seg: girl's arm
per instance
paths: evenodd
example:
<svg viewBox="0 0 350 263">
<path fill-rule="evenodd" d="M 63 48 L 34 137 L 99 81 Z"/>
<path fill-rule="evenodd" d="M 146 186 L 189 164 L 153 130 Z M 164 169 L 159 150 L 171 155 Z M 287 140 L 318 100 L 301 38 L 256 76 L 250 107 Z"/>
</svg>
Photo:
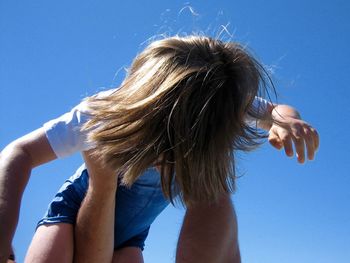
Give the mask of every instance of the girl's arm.
<svg viewBox="0 0 350 263">
<path fill-rule="evenodd" d="M 86 263 L 91 262 L 111 262 L 113 257 L 114 247 L 114 228 L 115 206 L 115 199 L 117 187 L 117 177 L 114 172 L 103 166 L 100 163 L 95 157 L 91 156 L 89 151 L 82 153 L 89 173 L 89 187 L 78 213 L 75 229 L 75 245 L 74 262 L 82 262 Z"/>
<path fill-rule="evenodd" d="M 259 127 L 269 131 L 269 141 L 272 146 L 278 149 L 284 148 L 286 155 L 290 157 L 294 156 L 293 145 L 294 144 L 296 154 L 299 163 L 304 163 L 305 159 L 305 148 L 306 150 L 308 159 L 312 161 L 319 146 L 319 136 L 316 129 L 302 119 L 298 111 L 293 107 L 286 105 L 276 105 L 268 104 L 267 111 L 268 117 L 266 120 L 258 122 Z"/>
<path fill-rule="evenodd" d="M 44 130 L 41 128 L 14 141 L 7 146 L 0 154 L 0 237 L 0 263 L 6 262 L 11 252 L 11 244 L 18 220 L 20 206 L 22 195 L 30 176 L 31 170 L 35 167 L 55 159 L 57 158 L 51 147 L 46 137 Z"/>
<path fill-rule="evenodd" d="M 0 263 L 6 262 L 7 257 L 10 255 L 11 242 L 15 231 L 18 219 L 20 204 L 23 192 L 30 176 L 31 170 L 37 166 L 55 159 L 64 157 L 80 151 L 86 151 L 94 146 L 89 144 L 86 141 L 87 132 L 81 129 L 85 123 L 89 120 L 90 116 L 87 111 L 86 104 L 82 102 L 67 113 L 44 124 L 43 127 L 9 144 L 0 154 Z"/>
</svg>

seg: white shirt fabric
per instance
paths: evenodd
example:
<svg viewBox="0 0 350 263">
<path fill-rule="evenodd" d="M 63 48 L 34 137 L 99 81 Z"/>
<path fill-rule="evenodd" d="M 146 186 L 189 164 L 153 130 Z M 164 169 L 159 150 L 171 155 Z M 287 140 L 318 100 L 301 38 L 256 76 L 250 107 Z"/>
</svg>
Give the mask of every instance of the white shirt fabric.
<svg viewBox="0 0 350 263">
<path fill-rule="evenodd" d="M 43 125 L 47 138 L 53 150 L 58 158 L 62 158 L 70 155 L 76 152 L 89 150 L 91 147 L 87 142 L 87 134 L 81 130 L 83 126 L 89 119 L 89 115 L 86 114 L 83 107 L 83 102 L 70 111 L 59 117 L 55 119 L 51 120 Z"/>
<path fill-rule="evenodd" d="M 89 120 L 90 116 L 88 113 L 87 103 L 84 101 L 68 112 L 57 118 L 49 121 L 43 125 L 47 138 L 53 150 L 58 158 L 62 158 L 70 155 L 76 152 L 89 150 L 94 147 L 92 144 L 87 142 L 87 131 L 82 131 L 83 125 Z M 253 103 L 254 110 L 255 108 L 257 113 L 266 112 L 269 102 L 261 97 L 256 97 Z M 108 90 L 98 94 L 98 96 L 104 96 L 110 94 L 114 90 Z M 256 120 L 248 117 L 246 122 L 252 125 L 256 124 Z"/>
</svg>

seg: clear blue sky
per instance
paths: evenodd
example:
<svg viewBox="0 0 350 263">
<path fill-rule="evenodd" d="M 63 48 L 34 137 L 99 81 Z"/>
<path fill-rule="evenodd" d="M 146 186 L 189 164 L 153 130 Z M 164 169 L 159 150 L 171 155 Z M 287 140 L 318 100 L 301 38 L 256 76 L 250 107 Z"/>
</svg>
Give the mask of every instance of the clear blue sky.
<svg viewBox="0 0 350 263">
<path fill-rule="evenodd" d="M 280 102 L 295 105 L 301 112 L 303 117 L 318 128 L 321 138 L 321 146 L 316 160 L 301 166 L 266 144 L 257 151 L 239 158 L 239 172 L 244 175 L 238 181 L 238 189 L 233 198 L 237 211 L 239 223 L 239 236 L 243 262 L 254 263 L 307 263 L 350 262 L 350 161 L 349 154 L 350 90 L 348 85 L 350 73 L 349 57 L 350 5 L 347 0 L 287 0 L 283 1 L 239 0 L 192 1 L 188 3 L 181 1 L 65 1 L 10 1 L 2 0 L 0 7 L 0 148 L 19 136 L 39 127 L 45 122 L 69 110 L 85 96 L 90 95 L 104 87 L 116 86 L 123 76 L 123 67 L 128 66 L 132 58 L 145 46 L 144 41 L 157 34 L 169 34 L 199 32 L 214 36 L 219 32 L 221 25 L 227 25 L 235 40 L 248 44 L 260 60 L 273 69 Z M 64 180 L 77 168 L 81 161 L 79 154 L 70 158 L 59 160 L 34 170 L 22 202 L 21 215 L 14 243 L 19 262 L 23 261 L 24 254 L 34 232 L 36 222 L 40 219 L 53 196 Z M 146 262 L 159 263 L 173 262 L 176 242 L 183 213 L 182 209 L 168 208 L 152 226 L 144 254 Z M 192 6 L 196 14 L 191 14 L 188 5 Z"/>
</svg>

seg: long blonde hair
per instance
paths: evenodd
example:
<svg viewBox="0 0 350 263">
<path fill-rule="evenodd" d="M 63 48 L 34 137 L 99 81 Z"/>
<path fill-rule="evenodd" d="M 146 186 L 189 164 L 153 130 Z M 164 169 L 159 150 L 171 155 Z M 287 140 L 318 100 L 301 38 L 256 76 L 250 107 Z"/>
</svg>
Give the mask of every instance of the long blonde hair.
<svg viewBox="0 0 350 263">
<path fill-rule="evenodd" d="M 156 164 L 161 167 L 161 182 L 164 195 L 172 201 L 178 193 L 186 205 L 199 201 L 215 201 L 221 194 L 235 191 L 235 168 L 234 153 L 239 150 L 247 151 L 257 146 L 261 135 L 254 129 L 248 126 L 245 121 L 247 114 L 254 115 L 251 107 L 254 98 L 265 84 L 266 76 L 263 67 L 238 43 L 226 42 L 203 36 L 194 36 L 180 37 L 176 36 L 153 42 L 135 58 L 122 85 L 107 97 L 94 96 L 87 99 L 92 118 L 84 128 L 91 130 L 89 138 L 96 146 L 94 154 L 119 174 L 123 174 L 122 183 L 129 186 L 149 167 Z"/>
</svg>

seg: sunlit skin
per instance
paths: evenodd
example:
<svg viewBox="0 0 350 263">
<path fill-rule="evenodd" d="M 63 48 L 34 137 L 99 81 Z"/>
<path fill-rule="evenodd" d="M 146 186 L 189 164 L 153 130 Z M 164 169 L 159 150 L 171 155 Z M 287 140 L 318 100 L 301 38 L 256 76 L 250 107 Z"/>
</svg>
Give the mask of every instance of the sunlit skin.
<svg viewBox="0 0 350 263">
<path fill-rule="evenodd" d="M 89 97 L 71 111 L 41 128 L 10 143 L 0 154 L 0 263 L 6 262 L 10 254 L 12 240 L 18 220 L 21 198 L 33 168 L 57 158 L 67 156 L 77 151 L 82 152 L 90 184 L 82 186 L 82 198 L 74 196 L 61 201 L 68 206 L 76 204 L 69 222 L 59 219 L 53 223 L 40 225 L 35 233 L 25 259 L 25 263 L 68 262 L 118 262 L 139 263 L 143 262 L 141 246 L 126 241 L 118 245 L 119 232 L 114 236 L 116 207 L 120 208 L 116 199 L 119 175 L 123 185 L 130 186 L 150 167 L 155 166 L 161 173 L 161 188 L 154 183 L 150 189 L 159 192 L 165 207 L 172 198 L 174 175 L 179 195 L 187 209 L 176 250 L 176 262 L 226 263 L 237 263 L 241 262 L 238 241 L 238 230 L 236 217 L 230 194 L 235 185 L 235 151 L 249 151 L 261 136 L 258 130 L 247 126 L 247 117 L 255 118 L 258 127 L 266 130 L 270 144 L 277 149 L 284 149 L 287 156 L 296 156 L 299 163 L 304 163 L 306 159 L 313 160 L 319 145 L 319 136 L 315 129 L 302 119 L 298 111 L 289 105 L 275 105 L 255 96 L 266 90 L 270 83 L 268 73 L 260 63 L 250 55 L 243 46 L 235 42 L 224 42 L 210 37 L 193 35 L 184 37 L 176 36 L 154 41 L 134 59 L 127 76 L 120 86 L 110 92 Z M 157 207 L 151 202 L 149 208 L 141 207 L 146 213 Z M 146 197 L 152 202 L 155 198 L 155 193 Z M 140 236 L 130 233 L 129 241 Z M 149 225 L 147 217 L 142 215 L 142 220 Z M 66 215 L 58 209 L 59 218 Z M 122 217 L 128 210 L 123 210 L 118 216 Z M 128 198 L 126 206 L 132 207 L 131 202 Z M 138 193 L 145 194 L 147 190 L 141 189 Z M 137 204 L 141 201 L 134 195 Z M 153 216 L 160 214 L 157 209 Z M 124 246 L 137 246 L 133 249 Z"/>
<path fill-rule="evenodd" d="M 275 123 L 259 122 L 260 127 L 269 131 L 269 141 L 274 148 L 279 149 L 284 149 L 288 157 L 294 155 L 293 147 L 295 148 L 295 152 L 300 163 L 304 163 L 306 159 L 313 160 L 316 152 L 319 146 L 319 137 L 317 131 L 305 121 L 301 120 L 298 112 L 290 106 L 283 105 L 271 106 L 271 116 L 280 123 Z M 1 157 L 4 165 L 6 159 L 9 161 L 19 159 L 23 163 L 28 163 L 28 167 L 34 167 L 51 160 L 56 159 L 46 139 L 45 135 L 41 129 L 40 129 L 18 140 L 10 145 L 2 152 Z M 101 189 L 111 193 L 116 190 L 115 178 L 112 176 L 102 178 L 91 173 L 92 180 L 90 192 L 93 194 L 99 193 Z M 121 253 L 111 251 L 107 253 L 110 257 L 116 257 L 121 258 L 126 254 L 129 259 L 131 254 L 140 262 L 140 257 L 142 260 L 142 255 L 139 249 L 124 251 Z M 178 262 L 184 262 L 182 256 L 181 248 L 185 254 L 183 242 L 186 242 L 186 236 L 192 234 L 186 229 L 181 232 L 179 240 L 177 255 L 178 255 Z M 68 228 L 63 225 L 59 228 L 64 232 L 60 237 L 62 240 L 62 246 L 68 245 L 69 236 L 73 234 L 71 226 Z M 12 172 L 14 181 L 18 186 L 18 180 L 15 180 L 17 172 L 18 166 L 13 165 L 8 168 Z M 38 238 L 37 245 L 41 246 L 50 244 L 46 241 L 47 235 Z M 206 249 L 206 251 L 215 255 L 215 246 Z M 226 213 L 234 214 L 233 208 L 228 207 Z M 23 173 L 18 173 L 18 177 L 22 179 L 26 179 Z M 191 217 L 197 215 L 193 214 L 186 215 L 185 221 Z M 206 240 L 199 237 L 198 246 L 201 247 L 200 240 Z M 191 257 L 191 253 L 186 253 L 186 257 Z M 1 262 L 5 262 L 6 257 L 4 255 Z M 55 257 L 63 255 L 60 251 Z M 108 205 L 112 206 L 114 201 L 112 200 Z M 217 228 L 224 224 L 218 225 L 212 224 Z M 236 224 L 230 224 L 234 230 Z M 84 209 L 79 213 L 84 216 Z M 106 185 L 106 180 L 111 180 Z M 227 220 L 232 220 L 231 215 Z M 66 252 L 71 251 L 67 247 Z M 100 171 L 96 167 L 95 171 Z M 108 227 L 113 227 L 111 223 Z M 196 230 L 192 226 L 191 230 Z M 40 230 L 36 233 L 40 235 Z M 99 183 L 103 180 L 103 184 Z M 94 191 L 97 187 L 98 191 Z M 90 211 L 86 211 L 88 215 Z M 90 252 L 86 249 L 85 252 Z M 29 160 L 24 162 L 22 160 Z M 104 188 L 108 186 L 108 189 Z"/>
<path fill-rule="evenodd" d="M 179 239 L 176 257 L 176 262 L 180 263 L 184 262 L 215 262 L 230 262 L 237 263 L 241 261 L 237 237 L 237 223 L 233 206 L 231 204 L 229 196 L 224 196 L 218 205 L 199 204 L 187 210 Z M 268 130 L 270 144 L 277 149 L 284 148 L 287 155 L 291 157 L 294 155 L 293 146 L 295 151 L 299 163 L 304 163 L 307 155 L 307 160 L 313 160 L 316 152 L 319 146 L 319 137 L 317 131 L 306 122 L 302 120 L 299 113 L 293 108 L 287 105 L 270 105 L 268 111 L 271 115 L 271 121 L 260 122 L 259 127 Z M 101 191 L 105 193 L 111 191 L 111 197 L 117 189 L 117 183 L 113 176 L 108 176 L 108 174 L 112 175 L 113 171 L 103 171 L 103 168 L 99 168 L 94 171 L 89 171 L 91 175 L 91 190 L 88 195 L 95 189 L 95 199 L 101 199 L 101 195 L 97 193 Z M 89 262 L 85 260 L 95 258 L 100 259 L 102 254 L 94 252 L 94 247 L 99 243 L 101 247 L 108 247 L 109 243 L 105 236 L 97 235 L 100 236 L 88 245 L 92 246 L 88 248 L 85 243 L 82 247 L 82 260 L 76 262 Z M 95 222 L 100 220 L 104 220 L 108 215 L 95 214 L 95 219 L 91 217 L 93 208 L 88 206 L 80 210 L 80 218 L 89 220 L 89 224 L 100 225 Z M 141 250 L 129 251 L 127 258 L 131 256 L 136 259 L 135 263 L 143 262 L 140 256 Z M 102 226 L 101 233 L 113 233 L 113 220 L 110 220 L 110 225 L 104 224 Z M 106 249 L 105 254 L 107 258 L 115 258 L 116 255 L 111 248 L 109 253 Z M 84 154 L 86 162 L 93 166 L 99 166 L 93 164 L 95 160 Z M 94 230 L 89 229 L 91 235 L 96 237 Z M 120 253 L 118 257 L 122 261 L 124 253 Z M 106 207 L 107 213 L 112 209 Z M 208 217 L 211 213 L 215 217 Z M 109 204 L 114 207 L 114 202 Z M 211 236 L 209 241 L 207 236 Z M 156 169 L 160 170 L 159 165 Z M 204 252 L 203 247 L 206 248 Z"/>
<path fill-rule="evenodd" d="M 300 114 L 294 109 L 286 105 L 279 105 L 274 107 L 271 114 L 273 119 L 277 121 L 272 123 L 271 127 L 269 129 L 269 135 L 268 139 L 271 145 L 277 149 L 284 149 L 287 156 L 292 157 L 296 154 L 298 162 L 302 164 L 306 159 L 313 160 L 315 156 L 315 154 L 319 147 L 319 136 L 315 128 L 314 128 L 309 124 L 301 119 Z M 295 150 L 293 150 L 293 144 Z"/>
</svg>

